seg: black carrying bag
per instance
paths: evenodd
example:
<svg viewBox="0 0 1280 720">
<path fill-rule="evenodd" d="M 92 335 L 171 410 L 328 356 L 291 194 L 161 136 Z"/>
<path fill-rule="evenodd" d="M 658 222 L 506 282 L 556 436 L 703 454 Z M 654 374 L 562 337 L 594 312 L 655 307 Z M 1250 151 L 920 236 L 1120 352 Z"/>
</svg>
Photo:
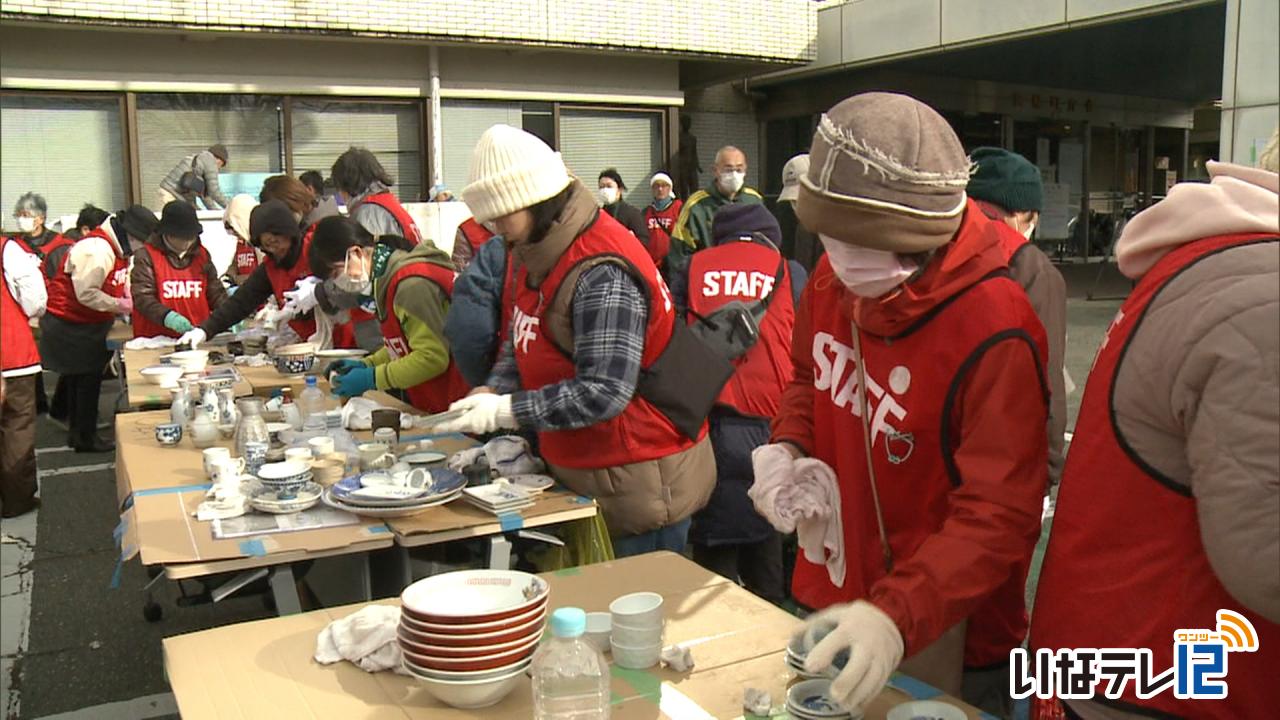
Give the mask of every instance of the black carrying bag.
<svg viewBox="0 0 1280 720">
<path fill-rule="evenodd" d="M 192 157 L 190 169 L 183 173 L 180 177 L 178 183 L 179 190 L 185 194 L 193 194 L 197 196 L 203 196 L 206 188 L 206 184 L 203 178 L 194 173 L 197 155 Z"/>
<path fill-rule="evenodd" d="M 695 322 L 687 325 L 678 317 L 668 346 L 649 368 L 642 369 L 636 392 L 665 415 L 683 435 L 696 440 L 704 422 L 714 407 L 722 390 L 737 369 L 737 362 L 758 341 L 759 329 L 773 296 L 779 289 L 785 274 L 786 258 L 780 257 L 773 287 L 766 297 L 752 302 L 732 301 L 705 316 L 694 314 Z"/>
</svg>

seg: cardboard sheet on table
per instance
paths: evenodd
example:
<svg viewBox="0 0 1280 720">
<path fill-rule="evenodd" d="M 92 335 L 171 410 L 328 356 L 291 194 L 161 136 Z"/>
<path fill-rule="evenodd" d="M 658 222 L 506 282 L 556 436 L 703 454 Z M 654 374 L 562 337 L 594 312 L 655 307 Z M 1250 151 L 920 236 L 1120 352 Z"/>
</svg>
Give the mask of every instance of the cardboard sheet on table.
<svg viewBox="0 0 1280 720">
<path fill-rule="evenodd" d="M 168 410 L 151 411 L 119 414 L 115 416 L 117 449 L 116 462 L 118 501 L 122 504 L 130 494 L 140 491 L 196 485 L 209 482 L 202 468 L 203 461 L 201 451 L 195 448 L 189 437 L 185 436 L 177 446 L 169 447 L 160 446 L 155 440 L 154 431 L 155 425 L 170 422 Z M 219 440 L 218 445 L 229 448 L 234 444 L 229 440 Z"/>
<path fill-rule="evenodd" d="M 390 546 L 394 539 L 381 522 L 363 521 L 355 525 L 267 535 L 262 537 L 217 539 L 213 537 L 210 523 L 197 521 L 192 515 L 204 498 L 203 489 L 180 492 L 136 495 L 131 510 L 140 555 L 144 565 L 204 562 L 249 557 L 256 555 L 283 556 L 290 553 L 307 554 L 345 548 L 353 552 Z"/>
<path fill-rule="evenodd" d="M 129 407 L 136 408 L 146 405 L 168 405 L 171 401 L 170 391 L 150 383 L 140 375 L 140 369 L 158 364 L 160 356 L 172 352 L 172 349 L 130 350 L 125 349 L 123 355 L 128 390 L 127 401 Z M 243 397 L 253 394 L 252 384 L 244 376 L 242 368 L 237 368 L 241 373 L 241 380 L 232 385 L 236 397 Z"/>
</svg>

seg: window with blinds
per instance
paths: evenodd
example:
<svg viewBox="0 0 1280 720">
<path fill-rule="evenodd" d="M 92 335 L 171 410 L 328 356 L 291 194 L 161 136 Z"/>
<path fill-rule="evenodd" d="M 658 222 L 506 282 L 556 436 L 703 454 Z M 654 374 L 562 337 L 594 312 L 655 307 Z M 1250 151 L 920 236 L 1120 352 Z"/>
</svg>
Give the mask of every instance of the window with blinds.
<svg viewBox="0 0 1280 720">
<path fill-rule="evenodd" d="M 299 99 L 292 102 L 292 157 L 295 176 L 309 170 L 315 170 L 328 177 L 334 161 L 351 146 L 361 146 L 371 151 L 396 182 L 392 190 L 401 202 L 417 202 L 424 193 L 421 112 L 419 102 L 347 102 Z"/>
<path fill-rule="evenodd" d="M 443 100 L 441 104 L 442 171 L 443 175 L 442 181 L 457 194 L 468 183 L 472 154 L 481 135 L 490 127 L 497 124 L 504 124 L 519 128 L 523 125 L 521 103 L 512 103 L 457 100 Z"/>
<path fill-rule="evenodd" d="M 647 181 L 662 164 L 662 125 L 660 112 L 599 110 L 563 107 L 560 113 L 560 149 L 570 172 L 577 176 L 590 188 L 596 188 L 599 173 L 608 167 L 616 168 L 628 189 L 624 199 L 638 207 L 643 207 L 653 201 Z"/>
<path fill-rule="evenodd" d="M 51 226 L 60 216 L 77 214 L 86 202 L 111 212 L 120 209 L 125 203 L 126 183 L 119 102 L 113 98 L 87 99 L 5 93 L 0 99 L 0 201 L 3 205 L 3 227 L 5 231 L 17 231 L 12 214 L 13 205 L 23 193 L 34 192 L 43 195 L 48 205 L 48 222 Z"/>
<path fill-rule="evenodd" d="M 228 148 L 228 165 L 219 173 L 219 188 L 227 198 L 242 192 L 258 197 L 263 177 L 282 172 L 283 164 L 280 119 L 280 98 L 266 96 L 162 93 L 138 94 L 137 101 L 137 117 L 142 203 L 155 207 L 160 183 L 179 163 L 214 144 L 221 143 Z"/>
</svg>

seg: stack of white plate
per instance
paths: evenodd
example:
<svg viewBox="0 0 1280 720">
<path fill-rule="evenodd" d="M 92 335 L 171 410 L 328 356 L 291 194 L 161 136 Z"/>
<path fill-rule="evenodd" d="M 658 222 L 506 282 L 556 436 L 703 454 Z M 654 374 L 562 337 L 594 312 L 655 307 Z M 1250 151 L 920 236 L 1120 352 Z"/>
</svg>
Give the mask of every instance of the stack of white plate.
<svg viewBox="0 0 1280 720">
<path fill-rule="evenodd" d="M 426 689 L 444 703 L 461 708 L 482 708 L 498 703 L 515 688 L 531 663 L 543 633 L 548 608 L 549 584 L 534 575 L 511 570 L 472 570 L 439 574 L 411 584 L 401 595 L 402 613 L 397 633 L 405 670 L 422 683 Z"/>
<path fill-rule="evenodd" d="M 806 680 L 791 687 L 787 693 L 786 709 L 789 715 L 796 720 L 861 720 L 862 713 L 853 714 L 845 710 L 829 696 L 831 680 L 823 678 Z"/>
<path fill-rule="evenodd" d="M 532 494 L 524 488 L 516 485 L 494 483 L 477 487 L 469 487 L 464 489 L 464 500 L 483 510 L 496 514 L 502 514 L 521 510 L 534 505 L 534 499 Z"/>
<path fill-rule="evenodd" d="M 787 667 L 800 677 L 809 679 L 820 678 L 832 678 L 848 664 L 849 654 L 847 649 L 837 653 L 831 665 L 823 672 L 816 674 L 807 672 L 804 668 L 805 662 L 809 648 L 805 648 L 805 639 L 803 635 L 798 635 L 792 639 L 786 650 L 785 660 Z M 810 642 L 815 645 L 829 632 L 831 628 L 818 628 Z"/>
<path fill-rule="evenodd" d="M 349 477 L 325 489 L 321 499 L 326 505 L 358 515 L 377 518 L 391 518 L 411 516 L 430 508 L 445 504 L 461 496 L 466 482 L 465 477 L 454 471 L 442 468 L 429 471 L 431 480 L 429 484 L 419 487 L 383 484 L 386 473 L 368 473 L 379 481 L 363 484 L 361 476 Z"/>
<path fill-rule="evenodd" d="M 287 514 L 299 512 L 309 509 L 319 503 L 324 488 L 316 483 L 308 481 L 302 488 L 290 493 L 284 493 L 265 487 L 258 488 L 249 499 L 249 503 L 252 508 L 261 512 L 273 514 Z"/>
</svg>

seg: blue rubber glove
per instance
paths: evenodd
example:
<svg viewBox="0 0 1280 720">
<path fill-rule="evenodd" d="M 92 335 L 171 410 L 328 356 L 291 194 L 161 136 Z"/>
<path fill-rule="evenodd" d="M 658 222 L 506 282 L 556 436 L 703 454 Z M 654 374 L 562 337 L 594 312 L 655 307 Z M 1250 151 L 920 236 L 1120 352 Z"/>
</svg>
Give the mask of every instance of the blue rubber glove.
<svg viewBox="0 0 1280 720">
<path fill-rule="evenodd" d="M 374 368 L 362 365 L 354 368 L 332 378 L 331 382 L 334 394 L 344 397 L 352 397 L 361 395 L 366 391 L 376 389 L 375 372 Z"/>
<path fill-rule="evenodd" d="M 357 368 L 366 367 L 366 364 L 357 359 L 346 358 L 337 360 L 332 362 L 324 368 L 324 377 L 331 379 L 334 374 L 342 375 L 352 369 Z"/>
<path fill-rule="evenodd" d="M 175 311 L 169 311 L 166 315 L 163 321 L 164 326 L 172 331 L 180 334 L 184 334 L 193 329 L 193 325 L 186 317 Z"/>
</svg>

